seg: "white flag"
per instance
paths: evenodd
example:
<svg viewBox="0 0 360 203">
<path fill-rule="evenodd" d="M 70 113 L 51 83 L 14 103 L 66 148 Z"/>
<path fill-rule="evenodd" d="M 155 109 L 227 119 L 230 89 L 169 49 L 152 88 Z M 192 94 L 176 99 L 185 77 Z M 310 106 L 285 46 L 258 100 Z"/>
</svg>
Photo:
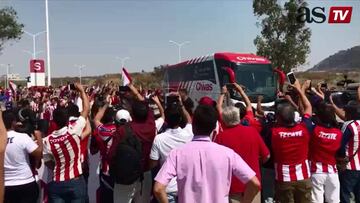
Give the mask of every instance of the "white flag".
<svg viewBox="0 0 360 203">
<path fill-rule="evenodd" d="M 129 74 L 125 68 L 122 68 L 122 74 L 123 86 L 125 86 L 131 83 L 132 81 L 132 80 Z"/>
</svg>

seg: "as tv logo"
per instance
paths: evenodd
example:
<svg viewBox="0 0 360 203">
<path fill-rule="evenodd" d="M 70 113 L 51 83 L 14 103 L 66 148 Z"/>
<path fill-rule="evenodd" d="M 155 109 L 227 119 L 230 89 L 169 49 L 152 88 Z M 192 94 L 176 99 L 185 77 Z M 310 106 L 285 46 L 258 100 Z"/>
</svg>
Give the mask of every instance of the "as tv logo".
<svg viewBox="0 0 360 203">
<path fill-rule="evenodd" d="M 298 14 L 297 18 L 298 22 L 317 23 L 323 23 L 325 22 L 327 18 L 325 10 L 325 7 L 315 7 L 311 10 L 307 7 L 300 7 L 298 10 Z M 339 24 L 343 23 L 343 24 L 352 22 L 351 21 L 352 11 L 352 7 L 338 6 L 330 7 L 330 8 L 328 16 L 328 23 L 331 24 Z"/>
</svg>

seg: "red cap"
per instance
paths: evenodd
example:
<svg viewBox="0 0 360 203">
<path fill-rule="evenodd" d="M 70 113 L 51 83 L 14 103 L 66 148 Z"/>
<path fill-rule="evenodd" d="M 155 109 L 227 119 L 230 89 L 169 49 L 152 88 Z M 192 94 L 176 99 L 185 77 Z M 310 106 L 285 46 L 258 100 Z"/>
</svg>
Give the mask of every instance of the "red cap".
<svg viewBox="0 0 360 203">
<path fill-rule="evenodd" d="M 199 104 L 202 105 L 213 106 L 215 105 L 215 101 L 213 100 L 209 97 L 207 96 L 202 97 L 199 101 Z"/>
</svg>

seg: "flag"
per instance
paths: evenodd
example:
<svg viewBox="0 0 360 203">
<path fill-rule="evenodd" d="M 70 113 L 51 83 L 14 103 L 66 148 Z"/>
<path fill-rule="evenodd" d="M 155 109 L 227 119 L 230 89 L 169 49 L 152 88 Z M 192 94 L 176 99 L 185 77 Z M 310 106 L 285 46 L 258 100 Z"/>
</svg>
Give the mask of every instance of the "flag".
<svg viewBox="0 0 360 203">
<path fill-rule="evenodd" d="M 17 86 L 14 82 L 10 81 L 9 82 L 9 86 L 12 92 L 16 93 L 17 89 Z"/>
<path fill-rule="evenodd" d="M 123 86 L 125 86 L 131 83 L 132 81 L 132 80 L 129 74 L 125 68 L 122 68 L 122 74 L 121 72 L 123 82 Z"/>
</svg>

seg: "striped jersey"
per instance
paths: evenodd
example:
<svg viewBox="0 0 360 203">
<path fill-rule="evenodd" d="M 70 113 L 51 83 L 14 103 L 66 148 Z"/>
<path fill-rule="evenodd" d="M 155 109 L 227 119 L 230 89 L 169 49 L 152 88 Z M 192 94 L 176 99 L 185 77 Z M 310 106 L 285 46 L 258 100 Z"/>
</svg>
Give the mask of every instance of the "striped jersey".
<svg viewBox="0 0 360 203">
<path fill-rule="evenodd" d="M 337 173 L 336 162 L 335 156 L 341 145 L 342 133 L 339 129 L 335 128 L 328 128 L 321 126 L 316 126 L 313 131 L 310 143 L 310 150 L 309 157 L 311 168 L 311 173 Z"/>
<path fill-rule="evenodd" d="M 96 132 L 94 135 L 96 142 L 100 152 L 101 159 L 100 163 L 101 171 L 104 175 L 109 175 L 109 171 L 108 154 L 110 148 L 112 144 L 113 139 L 112 139 L 114 134 L 116 131 L 116 125 L 114 124 L 102 124 L 98 126 L 97 125 Z"/>
<path fill-rule="evenodd" d="M 353 170 L 360 171 L 360 157 L 359 155 L 360 151 L 358 151 L 359 147 L 359 143 L 360 125 L 360 120 L 356 120 L 348 124 L 343 135 L 345 140 L 344 143 L 346 143 L 345 146 L 345 155 L 349 158 L 349 162 L 346 168 L 349 170 Z"/>
<path fill-rule="evenodd" d="M 272 149 L 273 151 L 276 180 L 280 182 L 289 182 L 302 180 L 310 178 L 310 170 L 308 160 L 307 161 L 309 148 L 310 134 L 305 121 L 311 120 L 308 118 L 304 118 L 302 122 L 292 127 L 283 127 L 277 126 L 272 129 Z"/>
<path fill-rule="evenodd" d="M 68 126 L 62 128 L 51 133 L 48 137 L 44 138 L 44 161 L 54 161 L 55 163 L 53 180 L 57 182 L 70 180 L 79 176 L 82 175 L 81 158 L 80 144 L 81 140 L 81 134 L 86 124 L 85 118 L 80 116 L 75 122 L 70 122 Z"/>
</svg>

